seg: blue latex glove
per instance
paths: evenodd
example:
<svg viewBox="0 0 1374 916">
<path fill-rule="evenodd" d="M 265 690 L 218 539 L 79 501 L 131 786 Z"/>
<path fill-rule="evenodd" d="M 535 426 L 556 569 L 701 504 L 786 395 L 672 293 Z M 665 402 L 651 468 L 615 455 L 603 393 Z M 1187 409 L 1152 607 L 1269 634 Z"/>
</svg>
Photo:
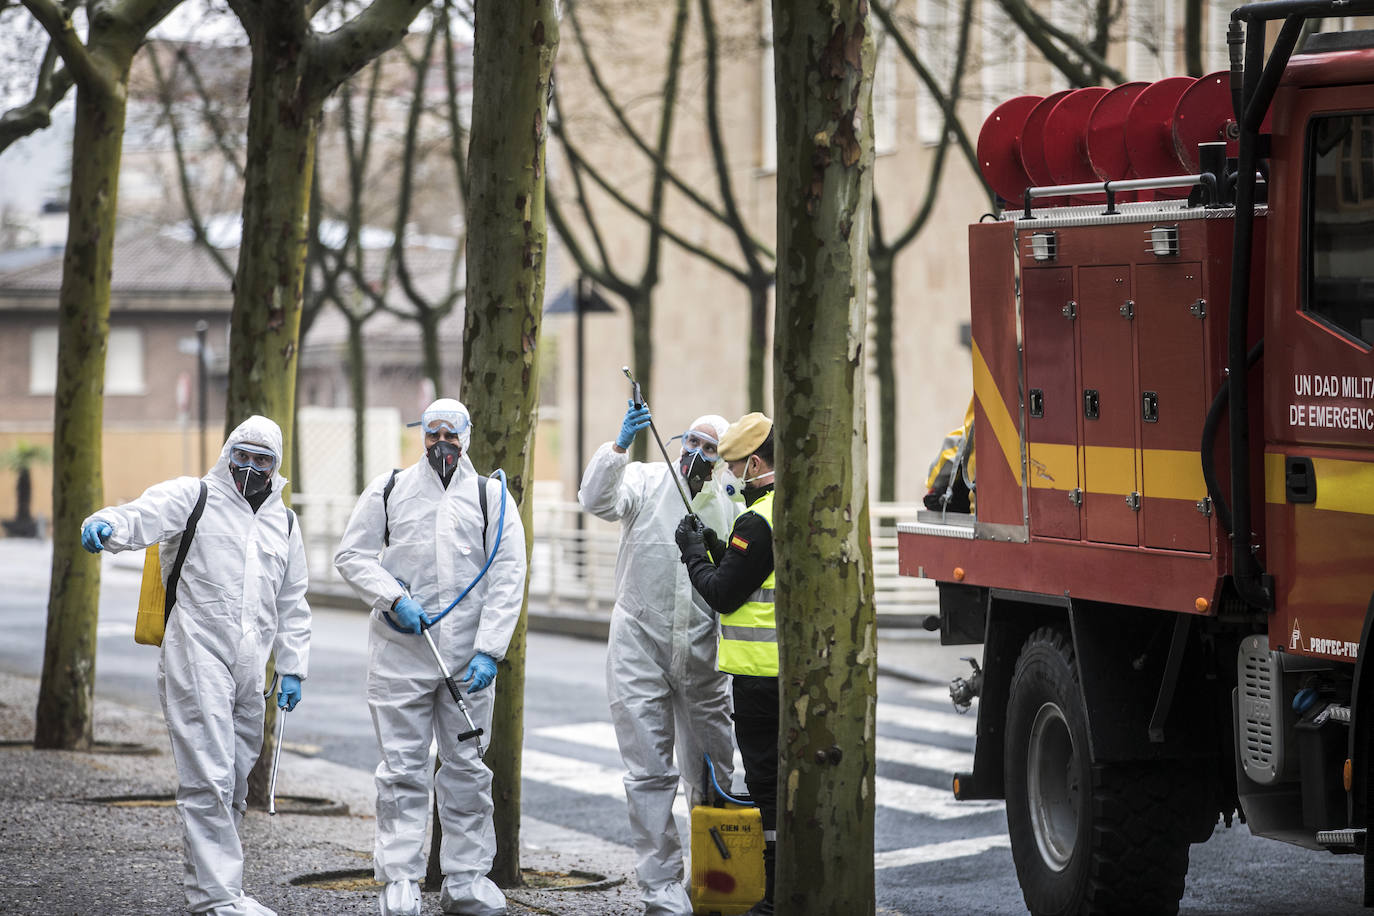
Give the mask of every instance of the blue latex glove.
<svg viewBox="0 0 1374 916">
<path fill-rule="evenodd" d="M 485 688 L 491 683 L 497 672 L 496 662 L 487 654 L 478 651 L 469 662 L 466 674 L 461 680 L 465 683 L 470 681 L 473 685 L 467 690 L 469 694 Z"/>
<path fill-rule="evenodd" d="M 103 520 L 93 519 L 83 527 L 81 536 L 82 546 L 90 553 L 99 553 L 104 547 L 104 542 L 112 533 L 112 526 Z"/>
<path fill-rule="evenodd" d="M 621 429 L 615 443 L 620 449 L 628 449 L 639 431 L 650 425 L 651 416 L 648 407 L 644 405 L 637 406 L 631 400 L 623 421 Z"/>
<path fill-rule="evenodd" d="M 398 626 L 415 634 L 420 634 L 423 626 L 428 626 L 430 621 L 425 614 L 421 605 L 409 596 L 402 596 L 393 607 L 393 612 Z"/>
<path fill-rule="evenodd" d="M 302 696 L 302 689 L 300 679 L 294 675 L 284 675 L 281 679 L 281 684 L 278 695 L 278 706 L 289 711 L 293 710 L 300 701 Z"/>
</svg>

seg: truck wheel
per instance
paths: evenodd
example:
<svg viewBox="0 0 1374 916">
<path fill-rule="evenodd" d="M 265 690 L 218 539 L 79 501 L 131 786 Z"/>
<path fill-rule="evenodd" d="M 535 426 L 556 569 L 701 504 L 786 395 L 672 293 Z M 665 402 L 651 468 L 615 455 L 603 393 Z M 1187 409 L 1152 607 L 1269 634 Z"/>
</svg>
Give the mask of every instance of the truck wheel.
<svg viewBox="0 0 1374 916">
<path fill-rule="evenodd" d="M 1014 863 L 1027 907 L 1035 916 L 1073 916 L 1098 912 L 1176 914 L 1188 865 L 1188 839 L 1180 818 L 1173 813 L 1173 785 L 1168 767 L 1144 762 L 1092 767 L 1087 724 L 1072 647 L 1064 633 L 1048 626 L 1032 633 L 1022 648 L 1009 687 L 1005 743 L 1006 811 Z"/>
</svg>

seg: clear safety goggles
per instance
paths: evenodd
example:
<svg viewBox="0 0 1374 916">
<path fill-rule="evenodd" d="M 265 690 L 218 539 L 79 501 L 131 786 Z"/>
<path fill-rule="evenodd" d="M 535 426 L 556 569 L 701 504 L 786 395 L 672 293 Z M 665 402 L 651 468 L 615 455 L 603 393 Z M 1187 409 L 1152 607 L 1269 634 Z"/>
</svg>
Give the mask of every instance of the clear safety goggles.
<svg viewBox="0 0 1374 916">
<path fill-rule="evenodd" d="M 239 468 L 251 467 L 264 473 L 272 471 L 276 463 L 276 456 L 271 450 L 258 446 L 246 444 L 241 444 L 231 448 L 229 458 L 232 465 Z"/>
<path fill-rule="evenodd" d="M 443 432 L 460 435 L 466 431 L 470 423 L 469 417 L 458 411 L 435 411 L 422 414 L 421 424 L 423 431 L 426 435 L 437 435 Z"/>
<path fill-rule="evenodd" d="M 681 440 L 683 451 L 687 453 L 699 453 L 706 461 L 713 462 L 718 461 L 718 440 L 710 435 L 699 430 L 691 429 L 673 438 Z"/>
</svg>

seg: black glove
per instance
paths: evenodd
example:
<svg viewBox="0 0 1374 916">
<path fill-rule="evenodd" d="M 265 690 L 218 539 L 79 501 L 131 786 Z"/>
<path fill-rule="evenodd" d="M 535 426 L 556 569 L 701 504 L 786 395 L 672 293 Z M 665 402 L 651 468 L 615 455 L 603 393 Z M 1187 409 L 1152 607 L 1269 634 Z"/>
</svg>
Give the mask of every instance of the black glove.
<svg viewBox="0 0 1374 916">
<path fill-rule="evenodd" d="M 713 529 L 705 528 L 703 540 L 710 557 L 714 562 L 719 563 L 724 554 L 726 546 L 725 542 L 719 537 Z"/>
<path fill-rule="evenodd" d="M 695 556 L 706 556 L 706 550 L 704 539 L 705 527 L 699 518 L 694 515 L 687 515 L 681 520 L 675 532 L 675 538 L 680 550 L 683 561 Z"/>
</svg>

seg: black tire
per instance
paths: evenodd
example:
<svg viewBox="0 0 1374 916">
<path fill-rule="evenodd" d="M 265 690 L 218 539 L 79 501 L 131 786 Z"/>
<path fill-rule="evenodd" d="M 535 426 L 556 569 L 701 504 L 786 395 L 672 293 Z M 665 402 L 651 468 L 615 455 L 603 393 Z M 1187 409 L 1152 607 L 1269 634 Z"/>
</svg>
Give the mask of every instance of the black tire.
<svg viewBox="0 0 1374 916">
<path fill-rule="evenodd" d="M 1013 857 L 1027 908 L 1037 916 L 1079 916 L 1083 914 L 1175 914 L 1183 891 L 1188 864 L 1188 837 L 1174 803 L 1176 794 L 1168 766 L 1146 762 L 1093 767 L 1090 756 L 1089 734 L 1072 646 L 1064 633 L 1048 626 L 1032 633 L 1024 644 L 1010 682 L 1005 745 L 1006 810 Z"/>
</svg>

